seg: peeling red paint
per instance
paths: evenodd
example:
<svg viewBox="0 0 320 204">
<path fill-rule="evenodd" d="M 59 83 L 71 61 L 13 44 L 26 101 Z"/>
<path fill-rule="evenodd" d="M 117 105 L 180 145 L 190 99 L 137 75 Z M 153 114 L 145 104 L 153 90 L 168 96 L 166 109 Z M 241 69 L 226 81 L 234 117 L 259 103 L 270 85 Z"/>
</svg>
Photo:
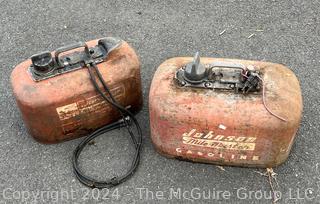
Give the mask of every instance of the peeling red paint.
<svg viewBox="0 0 320 204">
<path fill-rule="evenodd" d="M 299 82 L 293 72 L 283 65 L 265 62 L 225 59 L 201 58 L 202 63 L 207 64 L 216 61 L 229 61 L 246 65 L 253 65 L 261 72 L 266 84 L 266 100 L 269 108 L 281 116 L 287 118 L 287 122 L 282 121 L 270 114 L 263 105 L 261 93 L 245 95 L 229 92 L 217 91 L 206 89 L 182 88 L 173 83 L 174 73 L 179 68 L 193 59 L 180 57 L 170 59 L 161 64 L 154 76 L 150 89 L 149 102 L 151 133 L 152 141 L 157 151 L 166 156 L 181 159 L 223 165 L 258 167 L 270 167 L 278 165 L 286 160 L 299 125 L 302 112 L 302 100 Z M 209 139 L 204 137 L 210 132 L 213 136 Z M 196 133 L 187 136 L 193 129 Z M 242 143 L 241 140 L 252 141 Z"/>
<path fill-rule="evenodd" d="M 55 143 L 76 138 L 82 136 L 86 135 L 95 129 L 120 118 L 119 112 L 109 104 L 105 103 L 101 96 L 96 91 L 90 80 L 87 68 L 77 70 L 37 82 L 33 81 L 27 70 L 31 64 L 31 60 L 26 60 L 17 66 L 12 72 L 11 77 L 13 92 L 22 115 L 25 124 L 30 134 L 38 141 L 45 143 Z M 131 110 L 135 112 L 139 111 L 142 106 L 142 98 L 140 72 L 140 62 L 134 50 L 124 41 L 120 47 L 116 48 L 110 53 L 105 61 L 97 65 L 104 79 L 120 104 L 124 106 L 131 106 Z M 86 42 L 89 47 L 97 46 L 97 40 Z"/>
</svg>

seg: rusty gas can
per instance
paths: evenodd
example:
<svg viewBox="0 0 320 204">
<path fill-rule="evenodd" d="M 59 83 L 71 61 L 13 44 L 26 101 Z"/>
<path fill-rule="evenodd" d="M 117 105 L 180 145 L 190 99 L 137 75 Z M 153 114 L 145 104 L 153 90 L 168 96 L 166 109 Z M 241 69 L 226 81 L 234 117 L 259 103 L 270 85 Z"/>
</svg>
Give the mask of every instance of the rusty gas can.
<svg viewBox="0 0 320 204">
<path fill-rule="evenodd" d="M 150 88 L 149 105 L 152 142 L 159 153 L 171 158 L 223 165 L 254 167 L 272 167 L 280 164 L 286 160 L 292 146 L 300 122 L 302 111 L 302 97 L 299 83 L 294 73 L 284 65 L 266 62 L 230 59 L 210 58 L 200 58 L 198 54 L 194 58 L 186 57 L 180 57 L 169 59 L 160 65 L 155 74 Z"/>
<path fill-rule="evenodd" d="M 78 43 L 60 48 L 53 52 L 44 52 L 34 55 L 29 59 L 16 66 L 11 75 L 11 81 L 14 95 L 26 127 L 31 135 L 38 141 L 44 143 L 55 143 L 75 138 L 86 135 L 90 132 L 104 125 L 112 122 L 120 118 L 119 112 L 109 104 L 96 92 L 95 88 L 91 82 L 87 67 L 87 63 L 95 63 L 103 78 L 110 88 L 112 94 L 119 104 L 134 112 L 139 111 L 142 105 L 141 81 L 140 76 L 140 63 L 136 54 L 129 44 L 118 38 L 108 37 L 97 40 L 90 41 L 86 43 Z"/>
</svg>

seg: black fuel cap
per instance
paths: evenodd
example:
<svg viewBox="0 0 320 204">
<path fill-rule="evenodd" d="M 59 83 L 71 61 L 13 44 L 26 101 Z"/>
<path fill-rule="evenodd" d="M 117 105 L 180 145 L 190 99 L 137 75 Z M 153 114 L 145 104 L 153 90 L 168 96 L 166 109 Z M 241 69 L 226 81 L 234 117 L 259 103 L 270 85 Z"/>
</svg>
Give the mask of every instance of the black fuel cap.
<svg viewBox="0 0 320 204">
<path fill-rule="evenodd" d="M 38 73 L 46 73 L 50 71 L 54 68 L 54 62 L 52 56 L 50 52 L 41 52 L 43 53 L 39 53 L 32 56 L 31 57 L 32 64 L 34 68 L 34 72 L 35 71 Z"/>
<path fill-rule="evenodd" d="M 187 64 L 185 69 L 184 76 L 185 80 L 189 81 L 191 83 L 195 83 L 200 82 L 205 78 L 206 74 L 206 70 L 204 66 L 200 63 L 200 56 L 198 51 L 195 55 L 193 61 Z"/>
</svg>

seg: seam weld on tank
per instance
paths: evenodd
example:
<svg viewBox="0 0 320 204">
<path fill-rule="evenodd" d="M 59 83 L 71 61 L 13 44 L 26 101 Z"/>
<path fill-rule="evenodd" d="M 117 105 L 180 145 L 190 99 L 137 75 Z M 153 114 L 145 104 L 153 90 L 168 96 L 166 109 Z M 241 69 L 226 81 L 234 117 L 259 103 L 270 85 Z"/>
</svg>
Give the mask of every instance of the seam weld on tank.
<svg viewBox="0 0 320 204">
<path fill-rule="evenodd" d="M 142 99 L 140 69 L 140 62 L 135 52 L 128 43 L 118 38 L 112 37 L 107 37 L 98 40 L 94 40 L 84 43 L 78 43 L 57 49 L 55 52 L 44 52 L 34 55 L 29 59 L 16 66 L 11 75 L 11 82 L 14 95 L 26 127 L 31 135 L 38 141 L 44 143 L 56 143 L 84 136 L 96 129 L 121 118 L 117 110 L 104 100 L 95 89 L 90 80 L 90 76 L 87 69 L 86 64 L 92 62 L 96 63 L 98 68 L 106 82 L 109 86 L 113 95 L 119 103 L 133 112 L 138 112 L 142 106 Z"/>
<path fill-rule="evenodd" d="M 186 57 L 179 57 L 168 59 L 159 66 L 153 78 L 149 95 L 149 107 L 152 143 L 159 153 L 170 158 L 222 165 L 253 167 L 273 167 L 282 163 L 287 159 L 299 126 L 303 109 L 301 92 L 298 80 L 293 72 L 283 65 L 267 62 L 231 59 L 211 58 L 201 58 L 197 52 L 194 58 Z"/>
</svg>

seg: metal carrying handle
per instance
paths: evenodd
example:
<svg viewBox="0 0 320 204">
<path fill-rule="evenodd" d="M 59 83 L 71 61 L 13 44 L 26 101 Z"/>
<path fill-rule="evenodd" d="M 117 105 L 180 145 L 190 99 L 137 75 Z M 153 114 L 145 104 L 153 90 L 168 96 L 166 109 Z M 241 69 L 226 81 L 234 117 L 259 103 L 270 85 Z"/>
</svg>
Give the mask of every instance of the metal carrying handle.
<svg viewBox="0 0 320 204">
<path fill-rule="evenodd" d="M 78 43 L 73 44 L 62 47 L 55 50 L 55 60 L 59 67 L 61 67 L 64 65 L 62 64 L 61 63 L 59 59 L 59 55 L 65 52 L 75 49 L 79 48 L 84 47 L 84 49 L 85 53 L 89 55 L 89 49 L 86 43 L 82 42 L 78 42 Z"/>
<path fill-rule="evenodd" d="M 231 62 L 227 62 L 217 61 L 219 62 L 214 62 L 209 64 L 210 67 L 218 67 L 225 68 L 238 69 L 245 70 L 246 68 L 243 64 Z"/>
</svg>

